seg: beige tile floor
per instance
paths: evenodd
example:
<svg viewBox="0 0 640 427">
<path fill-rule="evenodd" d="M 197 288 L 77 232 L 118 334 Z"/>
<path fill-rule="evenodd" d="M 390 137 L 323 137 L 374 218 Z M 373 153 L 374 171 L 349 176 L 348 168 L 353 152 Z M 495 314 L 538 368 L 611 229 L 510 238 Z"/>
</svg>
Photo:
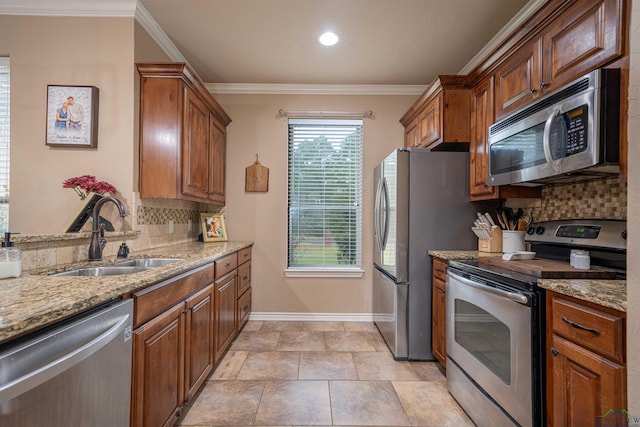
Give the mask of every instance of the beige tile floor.
<svg viewBox="0 0 640 427">
<path fill-rule="evenodd" d="M 226 426 L 449 426 L 474 426 L 447 391 L 445 379 L 435 362 L 404 362 L 395 361 L 374 325 L 361 322 L 265 322 L 249 321 L 178 424 L 184 427 Z"/>
</svg>

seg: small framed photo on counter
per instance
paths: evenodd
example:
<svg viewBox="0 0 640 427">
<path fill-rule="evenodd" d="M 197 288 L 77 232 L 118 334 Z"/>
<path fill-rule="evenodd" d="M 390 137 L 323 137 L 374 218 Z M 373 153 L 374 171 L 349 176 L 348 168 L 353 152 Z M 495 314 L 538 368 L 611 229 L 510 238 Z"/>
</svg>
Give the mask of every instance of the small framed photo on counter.
<svg viewBox="0 0 640 427">
<path fill-rule="evenodd" d="M 200 213 L 202 233 L 204 242 L 228 241 L 223 215 L 218 213 Z"/>
<path fill-rule="evenodd" d="M 47 85 L 46 145 L 53 147 L 97 148 L 99 91 L 96 86 L 71 86 Z"/>
</svg>

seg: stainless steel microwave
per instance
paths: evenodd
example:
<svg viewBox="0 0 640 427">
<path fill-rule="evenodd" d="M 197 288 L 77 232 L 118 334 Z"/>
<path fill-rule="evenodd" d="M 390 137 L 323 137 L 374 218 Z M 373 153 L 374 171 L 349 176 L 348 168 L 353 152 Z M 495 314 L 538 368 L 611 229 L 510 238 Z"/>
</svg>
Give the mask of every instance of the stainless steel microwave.
<svg viewBox="0 0 640 427">
<path fill-rule="evenodd" d="M 488 158 L 490 185 L 504 185 L 508 184 L 537 185 L 556 182 L 569 182 L 595 178 L 619 173 L 620 73 L 620 69 L 598 69 L 519 110 L 490 126 Z"/>
</svg>

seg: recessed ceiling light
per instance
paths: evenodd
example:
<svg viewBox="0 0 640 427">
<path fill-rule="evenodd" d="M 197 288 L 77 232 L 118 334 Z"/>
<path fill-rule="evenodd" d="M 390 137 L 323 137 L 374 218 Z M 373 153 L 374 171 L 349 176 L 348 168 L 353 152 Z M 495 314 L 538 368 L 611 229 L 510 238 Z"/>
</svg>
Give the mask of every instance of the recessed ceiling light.
<svg viewBox="0 0 640 427">
<path fill-rule="evenodd" d="M 318 39 L 321 44 L 325 46 L 332 46 L 336 44 L 339 40 L 339 37 L 334 33 L 329 31 L 322 34 Z"/>
</svg>

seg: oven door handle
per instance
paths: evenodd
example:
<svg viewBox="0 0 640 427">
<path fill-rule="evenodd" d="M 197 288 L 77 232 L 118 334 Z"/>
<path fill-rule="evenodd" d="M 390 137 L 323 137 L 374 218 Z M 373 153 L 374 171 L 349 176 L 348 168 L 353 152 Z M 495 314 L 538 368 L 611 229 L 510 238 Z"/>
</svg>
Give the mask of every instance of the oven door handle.
<svg viewBox="0 0 640 427">
<path fill-rule="evenodd" d="M 498 296 L 502 297 L 511 301 L 525 305 L 528 305 L 529 301 L 527 296 L 520 294 L 506 291 L 479 283 L 458 275 L 448 270 L 447 275 L 456 280 L 464 284 L 486 292 Z"/>
</svg>

